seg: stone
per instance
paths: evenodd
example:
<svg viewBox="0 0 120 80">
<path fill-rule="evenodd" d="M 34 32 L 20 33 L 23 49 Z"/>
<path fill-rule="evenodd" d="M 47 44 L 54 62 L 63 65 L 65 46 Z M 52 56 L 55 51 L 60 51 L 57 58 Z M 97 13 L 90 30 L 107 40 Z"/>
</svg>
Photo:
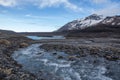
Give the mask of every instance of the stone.
<svg viewBox="0 0 120 80">
<path fill-rule="evenodd" d="M 57 55 L 57 53 L 53 53 L 53 55 Z"/>
<path fill-rule="evenodd" d="M 109 55 L 104 57 L 108 60 L 115 61 L 119 59 L 117 56 L 111 56 Z"/>
<path fill-rule="evenodd" d="M 3 73 L 0 72 L 0 80 L 4 80 L 4 79 L 7 75 Z"/>
<path fill-rule="evenodd" d="M 19 45 L 20 48 L 24 48 L 28 46 L 28 44 L 26 43 L 20 43 L 20 47 Z"/>
<path fill-rule="evenodd" d="M 75 56 L 69 56 L 68 59 L 72 61 L 76 60 L 77 57 Z"/>
<path fill-rule="evenodd" d="M 0 39 L 0 44 L 6 45 L 9 46 L 11 44 L 10 41 L 9 41 L 5 39 Z"/>
<path fill-rule="evenodd" d="M 58 56 L 58 59 L 63 59 L 65 57 L 61 56 Z"/>
</svg>

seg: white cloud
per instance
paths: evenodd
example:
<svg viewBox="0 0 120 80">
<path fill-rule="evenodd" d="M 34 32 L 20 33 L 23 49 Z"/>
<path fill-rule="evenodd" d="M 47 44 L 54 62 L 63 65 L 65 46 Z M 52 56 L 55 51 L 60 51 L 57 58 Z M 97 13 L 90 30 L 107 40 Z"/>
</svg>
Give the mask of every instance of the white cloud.
<svg viewBox="0 0 120 80">
<path fill-rule="evenodd" d="M 16 1 L 17 0 L 0 0 L 0 5 L 4 6 L 9 7 L 15 6 L 17 4 Z"/>
<path fill-rule="evenodd" d="M 76 5 L 69 2 L 69 0 L 37 0 L 38 2 L 37 6 L 38 4 L 40 8 L 49 7 L 57 6 L 62 5 L 67 8 L 77 11 L 78 9 L 78 11 L 82 11 L 82 9 L 77 6 Z"/>
<path fill-rule="evenodd" d="M 113 4 L 115 5 L 108 6 L 102 9 L 96 11 L 97 14 L 101 14 L 106 16 L 119 15 L 120 15 L 120 6 L 117 4 Z"/>
<path fill-rule="evenodd" d="M 95 10 L 91 12 L 94 13 L 106 16 L 119 15 L 120 15 L 120 1 L 117 2 L 109 0 L 92 0 L 92 3 L 97 4 L 99 6 L 101 6 L 101 8 L 97 9 L 93 9 Z"/>
<path fill-rule="evenodd" d="M 39 7 L 40 8 L 50 7 L 54 7 L 62 5 L 63 7 L 68 8 L 75 11 L 82 11 L 82 9 L 77 6 L 78 5 L 73 4 L 70 2 L 68 1 L 70 0 L 0 0 L 0 5 L 10 7 L 18 5 L 22 5 L 23 3 L 23 5 L 27 4 L 31 4 Z"/>
<path fill-rule="evenodd" d="M 91 0 L 93 3 L 100 4 L 109 2 L 109 0 Z"/>
<path fill-rule="evenodd" d="M 59 19 L 60 20 L 67 19 L 63 16 L 39 16 L 30 14 L 26 14 L 25 17 L 34 19 L 47 20 L 45 19 L 50 20 L 54 20 Z"/>
</svg>

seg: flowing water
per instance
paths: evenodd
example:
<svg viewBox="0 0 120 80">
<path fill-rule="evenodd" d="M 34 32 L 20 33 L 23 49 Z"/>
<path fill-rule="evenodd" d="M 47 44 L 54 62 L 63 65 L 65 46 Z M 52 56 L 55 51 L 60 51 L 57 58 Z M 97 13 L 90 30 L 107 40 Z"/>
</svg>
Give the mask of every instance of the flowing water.
<svg viewBox="0 0 120 80">
<path fill-rule="evenodd" d="M 21 49 L 17 51 L 14 52 L 13 58 L 19 63 L 23 65 L 23 69 L 30 72 L 36 74 L 37 76 L 39 72 L 45 72 L 40 76 L 43 77 L 47 80 L 78 80 L 112 80 L 112 79 L 104 75 L 106 71 L 106 69 L 102 62 L 104 60 L 100 58 L 101 62 L 97 64 L 93 64 L 93 60 L 95 59 L 90 56 L 88 56 L 84 58 L 77 59 L 73 61 L 70 61 L 68 58 L 70 55 L 63 52 L 47 52 L 40 48 L 40 45 L 42 44 L 33 44 L 27 48 Z M 64 56 L 62 57 L 60 59 L 60 56 Z"/>
<path fill-rule="evenodd" d="M 54 36 L 46 37 L 34 36 L 25 36 L 28 38 L 35 40 L 48 39 L 65 39 L 65 37 L 63 36 Z"/>
</svg>

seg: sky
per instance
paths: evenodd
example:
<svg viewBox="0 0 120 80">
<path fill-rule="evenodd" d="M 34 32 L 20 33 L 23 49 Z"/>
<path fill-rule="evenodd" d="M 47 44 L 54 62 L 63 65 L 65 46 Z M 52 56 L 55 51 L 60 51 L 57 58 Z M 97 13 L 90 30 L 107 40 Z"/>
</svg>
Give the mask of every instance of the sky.
<svg viewBox="0 0 120 80">
<path fill-rule="evenodd" d="M 67 23 L 76 19 L 80 19 L 90 15 L 93 14 L 97 14 L 101 15 L 108 16 L 120 15 L 120 0 L 0 0 L 0 29 L 11 30 L 18 32 L 49 32 L 54 31 L 58 29 Z"/>
</svg>

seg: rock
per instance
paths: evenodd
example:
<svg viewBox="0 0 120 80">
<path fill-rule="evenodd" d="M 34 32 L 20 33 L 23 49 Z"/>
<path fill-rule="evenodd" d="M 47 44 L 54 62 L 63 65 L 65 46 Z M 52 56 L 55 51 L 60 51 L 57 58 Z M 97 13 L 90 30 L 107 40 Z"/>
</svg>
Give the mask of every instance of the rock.
<svg viewBox="0 0 120 80">
<path fill-rule="evenodd" d="M 76 60 L 78 58 L 75 56 L 69 56 L 68 59 L 72 61 Z"/>
<path fill-rule="evenodd" d="M 110 55 L 108 55 L 104 57 L 108 60 L 115 61 L 119 59 L 119 57 Z"/>
<path fill-rule="evenodd" d="M 0 80 L 4 80 L 4 79 L 7 75 L 3 73 L 0 72 Z"/>
<path fill-rule="evenodd" d="M 9 69 L 3 69 L 3 72 L 8 75 L 10 75 L 11 74 L 13 69 L 11 68 Z"/>
<path fill-rule="evenodd" d="M 28 46 L 28 44 L 26 43 L 20 43 L 20 47 L 19 45 L 20 48 L 24 48 Z"/>
<path fill-rule="evenodd" d="M 95 47 L 91 49 L 90 48 L 90 53 L 91 55 L 95 55 L 99 52 L 99 48 Z"/>
<path fill-rule="evenodd" d="M 43 54 L 41 53 L 37 53 L 37 55 Z"/>
<path fill-rule="evenodd" d="M 95 64 L 99 62 L 98 60 L 94 60 L 93 63 Z"/>
<path fill-rule="evenodd" d="M 10 41 L 9 41 L 5 39 L 0 39 L 0 44 L 2 44 L 8 46 L 11 44 Z"/>
<path fill-rule="evenodd" d="M 88 55 L 84 54 L 80 54 L 80 57 L 86 57 Z"/>
<path fill-rule="evenodd" d="M 53 55 L 57 55 L 57 53 L 53 53 Z"/>
<path fill-rule="evenodd" d="M 63 59 L 65 57 L 61 56 L 58 56 L 58 59 Z"/>
<path fill-rule="evenodd" d="M 27 74 L 23 74 L 22 73 L 21 78 L 28 77 L 30 76 Z"/>
</svg>

